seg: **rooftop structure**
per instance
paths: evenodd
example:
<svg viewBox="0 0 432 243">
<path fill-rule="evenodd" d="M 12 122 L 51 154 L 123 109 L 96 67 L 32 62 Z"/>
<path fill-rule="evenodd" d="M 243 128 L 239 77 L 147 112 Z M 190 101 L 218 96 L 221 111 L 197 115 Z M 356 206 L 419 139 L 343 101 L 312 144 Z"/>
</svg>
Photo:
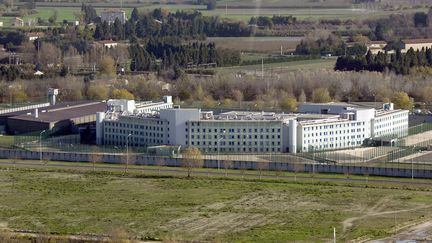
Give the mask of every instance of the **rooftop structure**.
<svg viewBox="0 0 432 243">
<path fill-rule="evenodd" d="M 108 48 L 108 49 L 117 47 L 118 46 L 118 42 L 110 40 L 101 40 L 103 41 L 99 41 L 95 42 L 96 46 L 99 47 Z"/>
<path fill-rule="evenodd" d="M 27 37 L 29 41 L 34 41 L 45 36 L 45 33 L 43 32 L 28 32 L 30 33 L 26 33 L 26 37 Z"/>
</svg>

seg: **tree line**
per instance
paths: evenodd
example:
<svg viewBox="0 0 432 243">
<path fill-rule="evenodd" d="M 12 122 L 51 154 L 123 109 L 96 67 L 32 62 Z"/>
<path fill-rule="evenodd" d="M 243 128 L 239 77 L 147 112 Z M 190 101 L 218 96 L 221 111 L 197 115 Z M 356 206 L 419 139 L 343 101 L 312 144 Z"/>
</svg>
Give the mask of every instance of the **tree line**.
<svg viewBox="0 0 432 243">
<path fill-rule="evenodd" d="M 249 21 L 249 25 L 255 25 L 262 28 L 273 28 L 274 25 L 285 25 L 294 24 L 298 21 L 295 17 L 291 16 L 282 16 L 274 15 L 273 17 L 263 16 L 256 17 L 252 17 Z"/>
<path fill-rule="evenodd" d="M 123 24 L 116 20 L 111 26 L 107 23 L 97 22 L 94 37 L 97 40 L 103 40 L 110 39 L 123 40 L 127 38 L 139 38 L 175 36 L 186 39 L 203 39 L 207 36 L 249 36 L 251 32 L 250 28 L 243 22 L 231 22 L 212 16 L 203 16 L 200 12 L 196 11 L 192 12 L 178 11 L 174 13 L 170 13 L 164 9 L 155 9 L 152 11 L 144 13 L 140 13 L 138 9 L 134 8 L 129 19 Z"/>
<path fill-rule="evenodd" d="M 194 67 L 202 65 L 213 64 L 219 66 L 227 66 L 238 65 L 240 62 L 240 52 L 231 50 L 217 49 L 214 43 L 205 44 L 205 43 L 194 42 L 189 44 L 179 44 L 181 41 L 177 38 L 151 38 L 145 46 L 142 46 L 138 44 L 133 45 L 129 48 L 129 52 L 132 59 L 130 69 L 134 71 L 148 71 L 160 69 L 166 69 L 170 67 L 181 67 L 185 68 L 190 67 Z"/>
<path fill-rule="evenodd" d="M 138 9 L 134 8 L 128 21 L 122 24 L 118 20 L 111 26 L 107 23 L 102 22 L 94 15 L 94 11 L 90 10 L 88 6 L 84 5 L 83 12 L 86 21 L 93 19 L 96 23 L 96 28 L 94 36 L 96 40 L 112 39 L 123 40 L 127 38 L 140 38 L 160 36 L 163 37 L 172 36 L 176 36 L 187 39 L 203 39 L 206 37 L 243 37 L 253 35 L 253 29 L 251 25 L 267 28 L 271 28 L 275 25 L 288 25 L 296 23 L 296 18 L 291 16 L 276 16 L 270 17 L 264 16 L 256 17 L 252 17 L 247 25 L 242 21 L 230 21 L 222 19 L 217 16 L 204 16 L 198 11 L 191 12 L 179 11 L 172 13 L 164 9 L 155 9 L 149 12 L 140 13 Z"/>
<path fill-rule="evenodd" d="M 432 48 L 425 48 L 416 51 L 411 47 L 406 53 L 402 53 L 398 48 L 395 53 L 389 56 L 387 53 L 380 52 L 376 55 L 374 55 L 369 51 L 365 56 L 361 55 L 354 56 L 342 56 L 338 58 L 335 66 L 335 70 L 340 71 L 360 71 L 364 70 L 382 72 L 386 70 L 392 71 L 397 74 L 408 75 L 414 68 L 425 67 L 432 67 Z"/>
</svg>

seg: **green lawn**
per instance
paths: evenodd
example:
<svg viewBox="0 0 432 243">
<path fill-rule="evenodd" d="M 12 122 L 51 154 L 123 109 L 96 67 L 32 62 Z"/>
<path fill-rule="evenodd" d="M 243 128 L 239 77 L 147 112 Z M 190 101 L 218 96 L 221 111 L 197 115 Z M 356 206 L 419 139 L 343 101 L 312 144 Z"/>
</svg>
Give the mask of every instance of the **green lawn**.
<svg viewBox="0 0 432 243">
<path fill-rule="evenodd" d="M 174 240 L 203 240 L 229 242 L 322 242 L 331 240 L 333 226 L 337 229 L 339 242 L 361 237 L 377 238 L 392 234 L 396 222 L 397 227 L 420 220 L 432 217 L 431 205 L 432 193 L 429 187 L 417 187 L 374 185 L 366 187 L 361 185 L 314 183 L 300 183 L 276 181 L 207 178 L 161 177 L 132 175 L 122 176 L 117 173 L 93 173 L 17 170 L 0 170 L 0 225 L 14 229 L 25 229 L 43 232 L 74 233 L 108 233 L 119 227 L 123 228 L 132 235 L 144 238 L 158 238 Z"/>
</svg>

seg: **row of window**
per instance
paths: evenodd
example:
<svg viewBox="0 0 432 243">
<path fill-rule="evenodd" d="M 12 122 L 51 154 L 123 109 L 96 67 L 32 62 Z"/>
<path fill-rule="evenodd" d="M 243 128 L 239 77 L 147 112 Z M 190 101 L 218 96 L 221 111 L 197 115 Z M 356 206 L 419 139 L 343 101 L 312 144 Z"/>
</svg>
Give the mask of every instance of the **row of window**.
<svg viewBox="0 0 432 243">
<path fill-rule="evenodd" d="M 220 139 L 224 140 L 233 139 L 280 139 L 281 137 L 281 135 L 224 135 L 220 136 L 216 135 L 190 135 L 191 137 L 191 139 L 213 139 Z M 188 135 L 185 135 L 185 138 L 188 139 Z"/>
<path fill-rule="evenodd" d="M 246 147 L 240 148 L 236 147 L 222 148 L 215 148 L 201 147 L 200 149 L 205 152 L 219 152 L 217 151 L 224 152 L 280 152 L 281 150 L 278 146 L 276 149 L 275 147 L 269 148 L 250 148 L 252 147 L 244 148 Z"/>
<path fill-rule="evenodd" d="M 327 125 L 314 126 L 304 127 L 303 130 L 306 131 L 310 131 L 326 129 L 341 128 L 351 127 L 356 126 L 360 126 L 365 125 L 365 122 L 358 122 L 354 123 L 345 123 L 341 124 Z"/>
<path fill-rule="evenodd" d="M 219 129 L 213 128 L 215 129 L 205 128 L 201 128 L 203 129 L 197 128 L 198 129 L 191 128 L 191 132 L 193 133 L 195 132 L 199 133 L 200 132 L 207 133 L 211 133 L 211 132 L 223 134 L 224 133 L 235 133 L 237 130 L 237 133 L 242 133 L 240 132 L 247 133 L 245 132 L 253 133 L 251 132 L 260 133 L 264 133 L 262 132 L 271 133 L 276 133 L 274 132 L 280 133 L 282 129 L 278 128 L 265 128 L 267 129 L 262 128 L 258 129 L 259 128 L 251 129 L 253 128 L 245 129 L 247 128 L 239 129 Z M 185 131 L 188 132 L 188 128 L 186 128 Z"/>
<path fill-rule="evenodd" d="M 355 146 L 360 146 L 362 143 L 362 141 L 349 141 L 347 142 L 341 142 L 337 143 L 325 144 L 316 145 L 312 147 L 309 145 L 310 146 L 305 146 L 303 147 L 303 151 L 309 151 L 326 149 L 341 148 L 345 148 Z"/>
<path fill-rule="evenodd" d="M 316 143 L 338 141 L 342 141 L 350 139 L 364 139 L 365 137 L 364 133 L 363 135 L 356 135 L 346 136 L 340 137 L 338 140 L 338 137 L 327 138 L 313 139 L 304 140 L 303 143 L 304 144 L 309 144 Z"/>
<path fill-rule="evenodd" d="M 191 145 L 204 145 L 213 146 L 211 145 L 217 146 L 227 146 L 225 145 L 234 146 L 236 145 L 241 146 L 259 146 L 268 146 L 272 145 L 273 146 L 278 145 L 279 147 L 281 143 L 280 141 L 274 142 L 276 141 L 265 141 L 256 142 L 258 141 L 253 142 L 249 141 L 250 142 L 237 142 L 231 141 L 225 142 L 227 141 L 220 141 L 219 145 L 217 141 L 191 141 Z M 187 143 L 188 143 L 187 139 L 186 142 Z"/>
<path fill-rule="evenodd" d="M 365 128 L 362 129 L 360 128 L 356 129 L 346 130 L 341 130 L 326 132 L 307 133 L 307 131 L 304 135 L 304 137 L 324 136 L 331 135 L 343 134 L 348 133 L 365 132 Z"/>
<path fill-rule="evenodd" d="M 127 143 L 129 144 L 127 145 L 137 147 L 142 146 L 157 145 L 165 143 L 162 141 L 164 140 L 154 139 L 144 139 L 140 138 L 142 139 L 133 139 Z M 127 142 L 116 139 L 113 140 L 105 138 L 104 144 L 108 145 L 121 146 L 125 146 Z M 169 140 L 168 143 L 169 145 Z"/>
</svg>

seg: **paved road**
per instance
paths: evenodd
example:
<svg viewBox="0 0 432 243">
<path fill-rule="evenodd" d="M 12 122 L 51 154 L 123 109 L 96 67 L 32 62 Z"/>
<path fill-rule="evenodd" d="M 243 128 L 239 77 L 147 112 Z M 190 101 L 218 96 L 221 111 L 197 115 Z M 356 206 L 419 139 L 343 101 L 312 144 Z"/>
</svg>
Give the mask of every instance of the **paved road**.
<svg viewBox="0 0 432 243">
<path fill-rule="evenodd" d="M 72 164 L 43 164 L 24 162 L 15 163 L 11 162 L 0 162 L 0 166 L 27 168 L 45 168 L 56 169 L 77 170 L 92 171 L 94 167 L 86 165 Z M 312 181 L 310 180 L 325 182 L 342 182 L 365 183 L 367 179 L 333 177 L 322 177 L 314 176 L 316 177 L 306 176 L 304 174 L 300 176 L 287 176 L 265 175 L 260 176 L 262 179 L 284 179 L 293 180 Z M 217 171 L 213 169 L 208 171 L 193 171 L 193 174 L 224 177 L 225 176 L 237 178 L 246 178 L 255 179 L 260 177 L 258 174 L 238 173 L 228 172 L 226 175 L 224 170 Z M 416 180 L 410 180 L 382 179 L 382 178 L 378 180 L 374 179 L 370 179 L 366 182 L 373 184 L 386 184 L 409 185 L 421 185 L 432 186 L 432 180 L 428 182 L 424 180 L 420 181 Z M 147 166 L 144 170 L 135 166 L 127 168 L 129 171 L 158 173 L 159 171 L 163 174 L 169 173 L 185 175 L 186 173 L 185 169 L 174 167 L 166 167 L 161 170 L 157 168 L 150 168 Z M 99 164 L 96 168 L 96 170 L 110 171 L 124 171 L 124 167 L 109 165 L 110 164 L 102 165 Z"/>
</svg>

